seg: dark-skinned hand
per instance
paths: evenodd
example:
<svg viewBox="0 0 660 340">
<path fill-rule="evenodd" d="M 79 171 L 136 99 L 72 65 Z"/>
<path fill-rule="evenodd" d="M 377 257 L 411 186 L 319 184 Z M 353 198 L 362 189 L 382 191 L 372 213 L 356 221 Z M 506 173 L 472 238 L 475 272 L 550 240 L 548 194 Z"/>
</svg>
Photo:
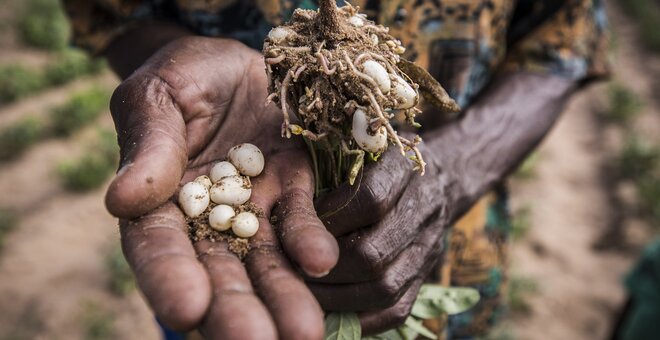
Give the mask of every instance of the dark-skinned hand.
<svg viewBox="0 0 660 340">
<path fill-rule="evenodd" d="M 538 143 L 553 124 L 574 85 L 573 81 L 557 76 L 518 72 L 500 76 L 476 104 L 469 108 L 462 119 L 423 135 L 425 141 L 420 147 L 427 163 L 426 173 L 423 177 L 411 170 L 411 163 L 391 147 L 378 162 L 366 165 L 361 181 L 353 187 L 346 184 L 320 198 L 316 203 L 319 215 L 330 232 L 337 236 L 340 248 L 340 258 L 336 267 L 325 278 L 308 278 L 310 288 L 325 309 L 339 311 L 359 311 L 364 333 L 371 334 L 395 327 L 403 323 L 409 314 L 421 284 L 442 259 L 443 237 L 448 227 L 481 197 L 485 192 L 509 173 Z"/>
<path fill-rule="evenodd" d="M 173 330 L 186 330 L 198 327 L 205 336 L 216 339 L 319 339 L 323 337 L 323 311 L 298 274 L 297 269 L 311 277 L 323 276 L 337 263 L 338 244 L 316 216 L 313 204 L 313 177 L 306 152 L 298 144 L 280 137 L 281 115 L 273 105 L 265 108 L 266 82 L 263 59 L 259 53 L 231 40 L 189 37 L 175 40 L 159 50 L 117 88 L 112 98 L 111 107 L 121 149 L 121 166 L 107 193 L 106 204 L 110 212 L 120 218 L 120 229 L 124 252 L 135 273 L 138 284 L 159 319 Z M 250 241 L 251 247 L 244 264 L 229 251 L 226 244 L 203 241 L 192 244 L 188 237 L 183 213 L 171 200 L 181 184 L 207 172 L 216 160 L 224 159 L 229 148 L 243 142 L 253 143 L 263 151 L 266 161 L 265 171 L 253 180 L 252 202 L 265 211 L 259 231 Z M 269 223 L 272 209 L 289 212 L 280 218 L 279 237 Z"/>
</svg>

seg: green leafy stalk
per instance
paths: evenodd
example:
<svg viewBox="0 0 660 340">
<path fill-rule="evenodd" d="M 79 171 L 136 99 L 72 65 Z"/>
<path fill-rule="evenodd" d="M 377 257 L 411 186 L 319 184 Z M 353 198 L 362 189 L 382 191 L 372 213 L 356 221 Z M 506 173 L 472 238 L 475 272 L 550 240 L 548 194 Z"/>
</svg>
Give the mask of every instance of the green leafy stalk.
<svg viewBox="0 0 660 340">
<path fill-rule="evenodd" d="M 373 336 L 361 338 L 361 331 L 358 316 L 353 313 L 331 313 L 326 317 L 325 328 L 326 340 L 344 339 L 349 340 L 367 339 L 372 340 L 399 340 L 414 339 L 420 336 L 430 339 L 437 339 L 436 335 L 423 325 L 423 320 L 436 318 L 442 315 L 452 315 L 464 312 L 471 308 L 478 303 L 480 297 L 478 291 L 472 288 L 464 287 L 447 287 L 425 283 L 420 289 L 410 315 L 403 325 L 398 328 Z"/>
</svg>

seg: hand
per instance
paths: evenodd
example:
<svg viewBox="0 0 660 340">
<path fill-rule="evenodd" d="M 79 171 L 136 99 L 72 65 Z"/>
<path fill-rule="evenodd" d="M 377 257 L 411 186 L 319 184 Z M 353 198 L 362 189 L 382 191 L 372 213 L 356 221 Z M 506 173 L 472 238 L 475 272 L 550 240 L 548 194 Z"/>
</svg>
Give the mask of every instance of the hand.
<svg viewBox="0 0 660 340">
<path fill-rule="evenodd" d="M 415 300 L 419 287 L 428 274 L 441 260 L 444 231 L 488 190 L 510 172 L 538 143 L 555 121 L 574 85 L 570 79 L 528 72 L 519 72 L 501 76 L 482 97 L 480 101 L 467 110 L 463 119 L 431 132 L 423 136 L 425 141 L 420 147 L 427 163 L 427 172 L 423 177 L 411 171 L 409 162 L 392 149 L 388 150 L 378 162 L 366 165 L 361 182 L 352 187 L 346 184 L 322 197 L 316 203 L 319 214 L 330 232 L 337 236 L 341 254 L 338 264 L 328 276 L 316 279 L 310 278 L 307 283 L 325 310 L 359 311 L 364 332 L 369 334 L 396 327 L 405 321 Z"/>
<path fill-rule="evenodd" d="M 445 198 L 449 183 L 447 177 L 441 176 L 427 147 L 422 149 L 427 159 L 427 173 L 422 177 L 411 169 L 410 163 L 391 147 L 378 162 L 366 165 L 361 182 L 352 187 L 345 185 L 321 198 L 317 203 L 319 214 L 330 231 L 337 236 L 340 248 L 340 259 L 335 269 L 325 278 L 309 279 L 308 285 L 324 309 L 336 311 L 361 311 L 360 316 L 364 334 L 371 334 L 387 330 L 403 323 L 407 317 L 421 285 L 428 275 L 439 263 L 443 249 L 443 238 L 448 222 L 447 202 Z"/>
<path fill-rule="evenodd" d="M 306 275 L 317 277 L 326 274 L 336 263 L 338 256 L 337 242 L 325 229 L 313 210 L 313 177 L 306 153 L 298 144 L 280 138 L 281 113 L 273 106 L 265 108 L 266 78 L 262 56 L 241 44 L 228 40 L 193 37 L 178 39 L 162 48 L 118 87 L 110 103 L 121 149 L 121 168 L 108 189 L 106 204 L 110 212 L 121 218 L 120 228 L 124 252 L 136 275 L 138 283 L 159 319 L 172 329 L 185 330 L 198 326 L 210 338 L 273 339 L 277 337 L 292 339 L 317 339 L 323 337 L 323 315 L 320 307 L 281 252 L 281 248 Z M 194 245 L 189 241 L 183 214 L 174 203 L 168 202 L 180 185 L 207 171 L 214 162 L 224 158 L 229 148 L 244 141 L 261 147 L 266 159 L 266 169 L 253 182 L 252 202 L 264 210 L 266 216 L 260 219 L 260 231 L 250 240 L 251 248 L 244 265 L 228 251 L 226 244 L 202 241 Z M 290 212 L 281 218 L 281 245 L 269 222 L 271 209 Z"/>
</svg>

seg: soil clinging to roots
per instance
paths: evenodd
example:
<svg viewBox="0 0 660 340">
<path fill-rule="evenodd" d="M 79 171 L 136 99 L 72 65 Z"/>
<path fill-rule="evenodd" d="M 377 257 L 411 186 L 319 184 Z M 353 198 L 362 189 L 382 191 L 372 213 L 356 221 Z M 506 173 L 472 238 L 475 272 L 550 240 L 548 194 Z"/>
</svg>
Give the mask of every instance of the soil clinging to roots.
<svg viewBox="0 0 660 340">
<path fill-rule="evenodd" d="M 421 91 L 425 99 L 446 113 L 459 111 L 458 106 L 426 71 L 401 57 L 405 50 L 400 41 L 389 35 L 388 28 L 375 24 L 350 5 L 338 8 L 333 0 L 321 0 L 319 11 L 298 9 L 294 11 L 291 21 L 272 30 L 265 41 L 263 49 L 269 82 L 269 101 L 274 101 L 280 105 L 283 115 L 282 136 L 301 135 L 309 146 L 317 173 L 317 190 L 335 187 L 348 178 L 352 184 L 364 163 L 366 153 L 370 159 L 377 159 L 390 143 L 399 148 L 400 153 L 414 161 L 414 169 L 424 174 L 425 162 L 417 147 L 421 140 L 418 136 L 408 139 L 398 135 L 391 122 L 395 115 L 403 114 L 410 125 L 418 127 L 414 117 L 421 112 L 417 107 Z M 325 179 L 319 184 L 319 177 Z"/>
</svg>

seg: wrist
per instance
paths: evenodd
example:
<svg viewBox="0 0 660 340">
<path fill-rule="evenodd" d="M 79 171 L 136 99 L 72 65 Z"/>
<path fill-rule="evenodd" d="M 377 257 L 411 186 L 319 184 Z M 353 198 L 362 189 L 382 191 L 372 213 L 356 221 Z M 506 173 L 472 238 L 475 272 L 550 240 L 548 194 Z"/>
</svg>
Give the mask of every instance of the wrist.
<svg viewBox="0 0 660 340">
<path fill-rule="evenodd" d="M 459 217 L 484 194 L 505 177 L 535 148 L 556 121 L 575 85 L 573 80 L 557 76 L 527 72 L 517 72 L 501 76 L 493 81 L 491 85 L 467 111 L 461 119 L 424 135 L 432 166 L 436 167 L 438 175 L 444 177 L 442 182 L 446 184 L 448 204 L 452 214 L 449 218 L 453 220 Z"/>
</svg>

